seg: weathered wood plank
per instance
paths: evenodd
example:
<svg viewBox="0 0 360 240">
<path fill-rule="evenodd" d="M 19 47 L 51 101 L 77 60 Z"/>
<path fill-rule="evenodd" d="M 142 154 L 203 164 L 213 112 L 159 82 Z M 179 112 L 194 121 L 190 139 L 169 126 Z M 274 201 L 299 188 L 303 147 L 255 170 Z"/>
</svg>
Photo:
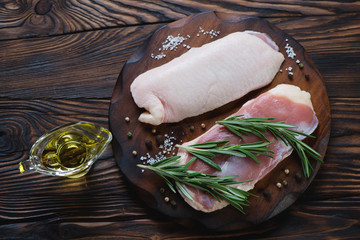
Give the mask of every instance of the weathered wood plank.
<svg viewBox="0 0 360 240">
<path fill-rule="evenodd" d="M 136 48 L 150 33 L 156 29 L 159 25 L 143 26 L 120 29 L 103 30 L 94 32 L 88 32 L 71 35 L 66 35 L 57 37 L 0 42 L 1 55 L 0 74 L 0 81 L 2 86 L 0 92 L 0 97 L 18 98 L 22 99 L 27 98 L 66 98 L 95 97 L 99 98 L 110 97 L 118 75 L 124 63 Z"/>
<path fill-rule="evenodd" d="M 159 1 L 49 1 L 43 0 L 16 1 L 4 0 L 0 4 L 0 68 L 0 239 L 65 239 L 69 238 L 102 239 L 160 239 L 167 238 L 182 239 L 207 238 L 286 239 L 328 239 L 360 239 L 359 208 L 360 163 L 359 92 L 360 56 L 359 3 L 355 1 L 303 1 L 297 0 L 255 1 L 181 1 L 177 0 Z M 146 208 L 132 195 L 131 190 L 115 163 L 110 146 L 94 166 L 87 176 L 81 179 L 58 179 L 37 174 L 19 175 L 17 168 L 18 162 L 26 158 L 32 143 L 45 132 L 58 125 L 69 122 L 83 120 L 91 121 L 107 127 L 109 102 L 114 85 L 122 66 L 136 48 L 160 25 L 203 10 L 216 10 L 240 13 L 244 15 L 264 17 L 291 35 L 303 45 L 325 78 L 331 104 L 332 116 L 332 132 L 325 161 L 314 181 L 298 202 L 280 215 L 257 227 L 238 232 L 222 233 L 204 232 L 186 229 Z"/>
<path fill-rule="evenodd" d="M 31 236 L 35 239 L 66 239 L 70 238 L 111 239 L 208 239 L 212 238 L 231 239 L 243 237 L 247 239 L 305 239 L 329 239 L 358 239 L 360 236 L 359 230 L 360 226 L 358 218 L 360 212 L 360 208 L 357 204 L 360 200 L 360 196 L 302 203 L 301 205 L 295 204 L 286 211 L 275 218 L 258 226 L 240 231 L 226 232 L 219 232 L 205 231 L 200 228 L 189 229 L 183 227 L 175 222 L 157 215 L 151 212 L 147 212 L 148 215 L 135 214 L 130 212 L 125 208 L 121 209 L 114 216 L 109 215 L 103 218 L 97 218 L 91 215 L 93 210 L 90 204 L 83 207 L 90 211 L 89 216 L 82 216 L 72 220 L 59 218 L 55 216 L 51 217 L 44 217 L 42 220 L 0 225 L 0 229 L 3 239 L 21 239 L 22 236 Z M 116 198 L 113 198 L 114 202 L 114 207 L 123 207 Z M 108 208 L 96 208 L 102 211 L 110 210 Z M 105 199 L 97 199 L 101 201 Z M 349 208 L 349 205 L 354 207 Z"/>
<path fill-rule="evenodd" d="M 44 38 L 39 38 L 0 42 L 0 98 L 19 99 L 50 98 L 77 98 L 81 97 L 94 98 L 110 97 L 117 78 L 123 65 L 137 47 L 142 44 L 145 38 L 162 25 L 157 25 L 137 26 L 118 29 L 110 29 Z M 332 16 L 300 18 L 273 18 L 269 20 L 299 41 L 305 48 L 323 75 L 330 97 L 359 97 L 360 83 L 357 79 L 360 74 L 360 49 L 358 43 L 360 39 L 360 15 L 342 15 L 340 16 Z"/>
<path fill-rule="evenodd" d="M 59 221 L 70 222 L 82 219 L 87 222 L 96 219 L 100 221 L 123 221 L 131 219 L 149 219 L 150 224 L 154 224 L 151 214 L 132 193 L 131 188 L 124 178 L 114 160 L 111 147 L 105 152 L 90 171 L 84 178 L 76 179 L 57 178 L 36 174 L 21 175 L 18 171 L 18 162 L 27 158 L 29 149 L 35 140 L 45 132 L 58 125 L 81 120 L 91 121 L 107 127 L 107 112 L 110 99 L 74 100 L 32 100 L 28 101 L 18 100 L 0 100 L 0 144 L 1 148 L 0 173 L 0 224 L 21 221 L 34 221 L 38 219 L 55 219 Z M 360 129 L 358 124 L 359 116 L 360 98 L 354 99 L 331 99 L 332 117 L 333 115 L 331 137 L 325 161 L 314 181 L 293 210 L 297 215 L 298 208 L 308 208 L 308 204 L 318 205 L 315 209 L 310 209 L 321 218 L 325 218 L 316 208 L 320 208 L 323 201 L 333 205 L 333 211 L 347 212 L 340 204 L 337 209 L 335 202 L 347 201 L 359 197 L 360 173 L 360 145 Z M 154 231 L 153 227 L 144 226 Z M 285 212 L 287 220 L 289 216 Z"/>
<path fill-rule="evenodd" d="M 360 184 L 360 98 L 349 99 L 337 98 L 330 99 L 332 119 L 331 128 L 331 133 L 327 152 L 324 159 L 325 163 L 321 167 L 317 176 L 311 185 L 306 196 L 312 199 L 324 198 L 342 196 L 348 196 L 355 195 L 360 196 L 359 188 Z"/>
<path fill-rule="evenodd" d="M 275 1 L 240 1 L 228 0 L 219 2 L 215 1 L 194 1 L 188 0 L 184 1 L 180 0 L 160 1 L 140 1 L 126 0 L 102 1 L 98 0 L 92 1 L 63 1 L 39 0 L 15 1 L 5 0 L 0 5 L 0 39 L 12 39 L 63 34 L 120 26 L 141 25 L 152 23 L 167 22 L 173 21 L 194 13 L 201 11 L 221 11 L 241 14 L 248 16 L 274 17 L 295 16 L 324 15 L 338 15 L 342 13 L 356 13 L 360 11 L 360 4 L 355 1 L 308 1 L 294 0 L 290 2 L 281 0 Z"/>
</svg>

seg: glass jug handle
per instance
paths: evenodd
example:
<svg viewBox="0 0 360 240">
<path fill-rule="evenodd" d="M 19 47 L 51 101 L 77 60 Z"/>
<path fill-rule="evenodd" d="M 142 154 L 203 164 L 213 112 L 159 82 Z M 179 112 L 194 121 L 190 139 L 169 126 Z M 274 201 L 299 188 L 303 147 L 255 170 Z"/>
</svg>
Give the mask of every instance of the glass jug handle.
<svg viewBox="0 0 360 240">
<path fill-rule="evenodd" d="M 31 172 L 35 171 L 35 166 L 34 162 L 38 161 L 40 159 L 36 156 L 34 156 L 30 157 L 30 158 L 20 162 L 19 165 L 19 169 L 20 173 Z"/>
</svg>

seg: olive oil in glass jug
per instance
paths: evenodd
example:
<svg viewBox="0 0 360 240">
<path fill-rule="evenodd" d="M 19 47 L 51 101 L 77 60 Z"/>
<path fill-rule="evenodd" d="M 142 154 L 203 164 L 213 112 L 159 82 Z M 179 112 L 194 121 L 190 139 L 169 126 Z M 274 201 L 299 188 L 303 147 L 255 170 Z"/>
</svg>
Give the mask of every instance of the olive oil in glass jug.
<svg viewBox="0 0 360 240">
<path fill-rule="evenodd" d="M 89 122 L 80 122 L 73 124 L 68 124 L 54 129 L 42 136 L 35 142 L 30 151 L 30 158 L 19 163 L 19 169 L 21 173 L 36 171 L 43 174 L 54 176 L 62 176 L 72 178 L 80 177 L 86 174 L 90 169 L 93 164 L 105 150 L 112 139 L 112 135 L 109 130 Z"/>
</svg>

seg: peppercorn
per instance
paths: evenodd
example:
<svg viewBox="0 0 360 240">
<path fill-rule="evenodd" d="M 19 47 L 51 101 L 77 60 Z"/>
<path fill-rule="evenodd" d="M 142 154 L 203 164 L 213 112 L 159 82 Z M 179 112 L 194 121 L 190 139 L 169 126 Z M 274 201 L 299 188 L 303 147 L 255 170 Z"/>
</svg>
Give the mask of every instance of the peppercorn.
<svg viewBox="0 0 360 240">
<path fill-rule="evenodd" d="M 130 132 L 128 132 L 127 135 L 128 138 L 132 138 L 132 133 Z"/>
<path fill-rule="evenodd" d="M 192 133 L 194 130 L 194 126 L 192 124 L 189 128 Z"/>
<path fill-rule="evenodd" d="M 150 150 L 152 147 L 152 141 L 150 140 L 146 140 L 145 142 L 146 148 L 147 146 Z"/>
<path fill-rule="evenodd" d="M 263 194 L 264 198 L 269 199 L 270 199 L 270 194 L 269 190 L 265 189 L 267 190 L 264 190 Z"/>
<path fill-rule="evenodd" d="M 201 128 L 204 129 L 205 129 L 206 126 L 205 123 L 201 123 Z"/>
<path fill-rule="evenodd" d="M 169 200 L 169 197 L 165 197 L 164 200 L 165 202 L 169 202 L 170 198 Z"/>
<path fill-rule="evenodd" d="M 303 63 L 299 63 L 299 67 L 301 70 L 304 66 Z"/>
<path fill-rule="evenodd" d="M 175 200 L 171 200 L 170 203 L 172 206 L 176 206 L 176 201 Z"/>
<path fill-rule="evenodd" d="M 297 182 L 301 182 L 302 178 L 301 174 L 300 173 L 296 173 L 295 176 L 295 178 Z"/>
<path fill-rule="evenodd" d="M 283 185 L 286 186 L 288 185 L 286 184 L 288 184 L 286 180 L 283 180 Z"/>
<path fill-rule="evenodd" d="M 276 186 L 280 189 L 282 186 L 283 185 L 279 182 L 275 184 L 277 185 Z"/>
<path fill-rule="evenodd" d="M 307 80 L 311 79 L 310 78 L 309 74 L 305 74 L 305 79 Z"/>
<path fill-rule="evenodd" d="M 284 172 L 287 176 L 290 172 L 290 170 L 289 169 L 285 169 Z"/>
<path fill-rule="evenodd" d="M 293 72 L 289 72 L 288 74 L 288 78 L 291 80 L 293 80 Z"/>
<path fill-rule="evenodd" d="M 133 156 L 137 156 L 137 151 L 133 150 L 135 151 L 132 151 Z"/>
<path fill-rule="evenodd" d="M 160 188 L 160 193 L 164 193 L 165 191 L 165 189 L 164 188 Z"/>
<path fill-rule="evenodd" d="M 162 135 L 157 135 L 155 138 L 157 144 L 159 145 L 163 143 L 164 139 Z"/>
<path fill-rule="evenodd" d="M 130 122 L 130 118 L 129 117 L 125 117 L 125 122 L 128 122 L 126 123 Z"/>
</svg>

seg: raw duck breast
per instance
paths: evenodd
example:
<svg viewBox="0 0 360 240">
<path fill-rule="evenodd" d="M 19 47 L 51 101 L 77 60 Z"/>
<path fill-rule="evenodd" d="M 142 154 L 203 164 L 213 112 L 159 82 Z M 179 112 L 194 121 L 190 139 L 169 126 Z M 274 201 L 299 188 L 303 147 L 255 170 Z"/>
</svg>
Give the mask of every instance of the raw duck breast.
<svg viewBox="0 0 360 240">
<path fill-rule="evenodd" d="M 157 126 L 162 123 L 177 122 L 189 117 L 196 116 L 217 108 L 227 103 L 240 98 L 249 92 L 269 84 L 277 73 L 284 59 L 283 54 L 278 51 L 278 47 L 266 34 L 250 31 L 232 33 L 222 38 L 197 48 L 192 48 L 185 53 L 169 62 L 139 75 L 133 82 L 130 87 L 133 98 L 138 107 L 147 109 L 139 116 L 139 121 Z"/>
<path fill-rule="evenodd" d="M 275 118 L 275 121 L 281 121 L 298 126 L 296 130 L 310 135 L 316 128 L 318 124 L 318 120 L 312 106 L 310 94 L 293 85 L 281 84 L 251 100 L 244 104 L 234 115 L 244 115 L 245 118 L 258 117 Z M 214 174 L 218 176 L 238 175 L 235 181 L 244 181 L 252 179 L 252 181 L 235 185 L 238 188 L 247 191 L 253 189 L 256 183 L 277 166 L 276 165 L 292 153 L 292 147 L 287 146 L 281 141 L 276 141 L 271 134 L 265 132 L 265 136 L 273 143 L 267 147 L 274 152 L 273 158 L 265 156 L 258 156 L 260 164 L 248 157 L 244 158 L 224 155 L 218 155 L 212 159 L 221 167 L 222 171 L 218 171 L 199 160 L 197 160 L 187 168 L 209 174 Z M 240 144 L 260 141 L 259 137 L 251 136 L 244 136 L 244 140 L 229 131 L 223 126 L 216 124 L 206 132 L 197 138 L 182 145 L 190 145 L 204 142 L 208 142 L 224 140 L 229 140 L 231 144 Z M 210 212 L 220 209 L 228 205 L 228 202 L 223 200 L 220 202 L 202 191 L 188 187 L 187 188 L 194 201 L 183 196 L 186 202 L 194 208 L 201 211 Z M 180 164 L 183 164 L 190 160 L 193 156 L 179 147 L 178 155 L 181 155 Z M 304 139 L 302 135 L 299 139 Z"/>
</svg>

